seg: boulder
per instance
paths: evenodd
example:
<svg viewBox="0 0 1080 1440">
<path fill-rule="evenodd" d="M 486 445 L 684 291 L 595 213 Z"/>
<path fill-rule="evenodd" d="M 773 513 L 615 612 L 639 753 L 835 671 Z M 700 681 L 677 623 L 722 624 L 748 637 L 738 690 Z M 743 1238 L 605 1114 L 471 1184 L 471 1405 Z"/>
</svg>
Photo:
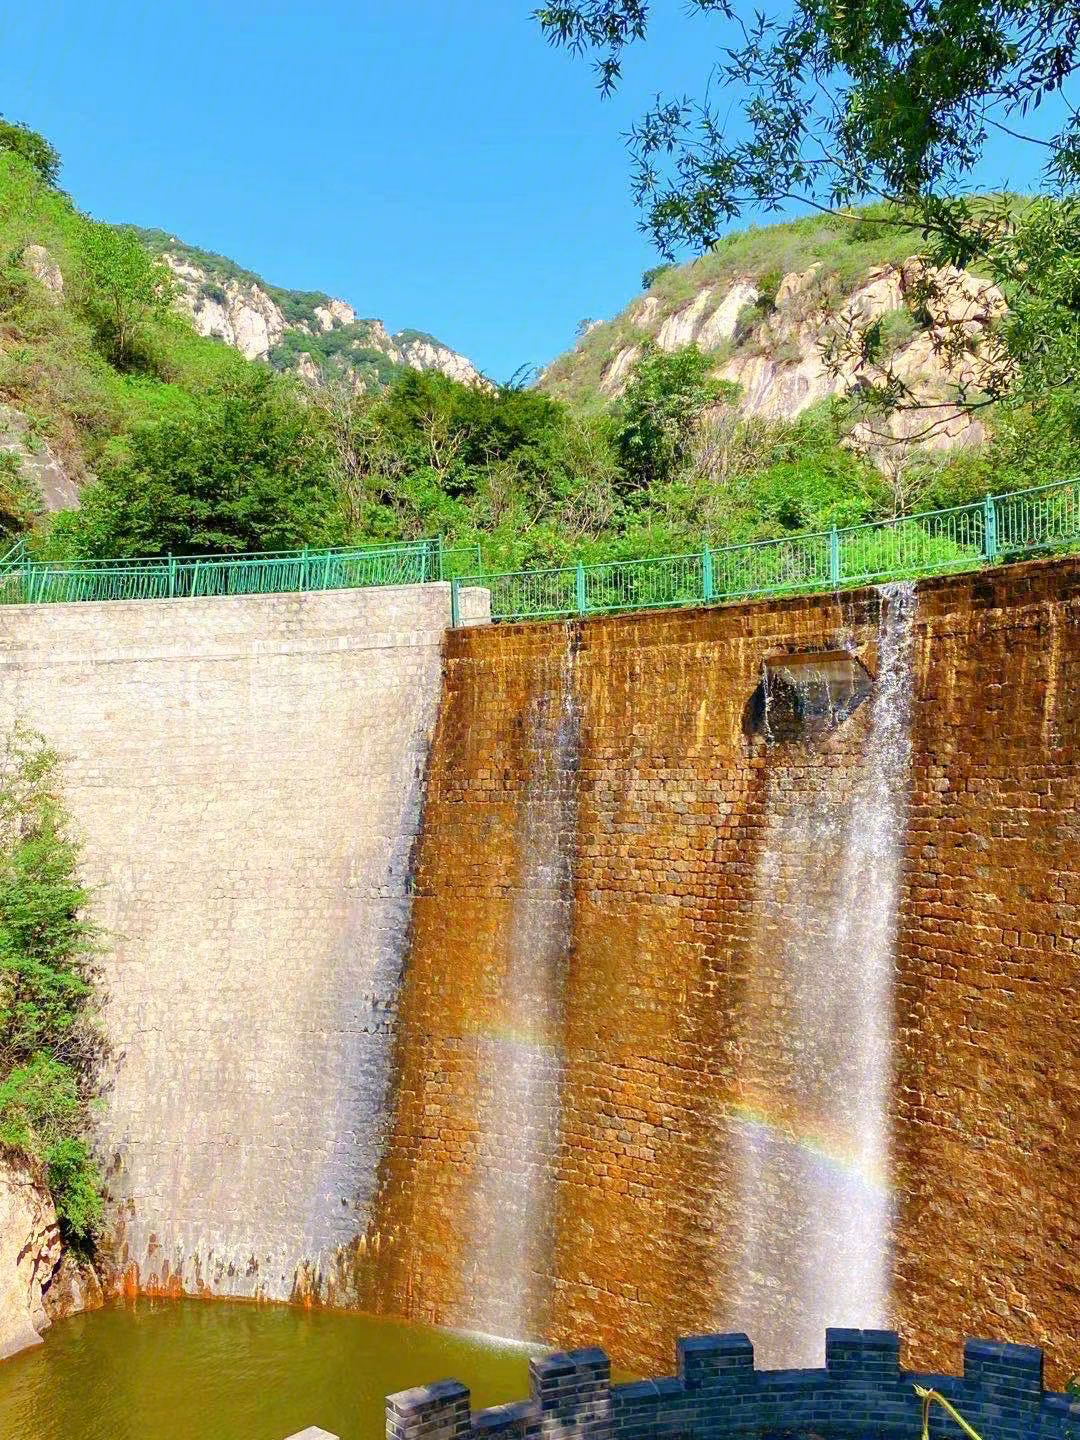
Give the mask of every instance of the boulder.
<svg viewBox="0 0 1080 1440">
<path fill-rule="evenodd" d="M 105 1302 L 105 1293 L 100 1279 L 94 1268 L 87 1262 L 76 1259 L 70 1251 L 64 1251 L 58 1268 L 43 1298 L 43 1308 L 50 1322 L 55 1322 L 71 1315 L 102 1308 Z"/>
<path fill-rule="evenodd" d="M 0 404 L 0 454 L 12 454 L 18 459 L 21 473 L 37 488 L 43 508 L 50 512 L 75 508 L 79 506 L 79 488 L 44 440 L 34 434 L 31 423 L 26 415 L 12 407 Z"/>
<path fill-rule="evenodd" d="M 51 1323 L 42 1300 L 61 1263 L 62 1253 L 58 1222 L 52 1200 L 42 1180 L 24 1160 L 10 1157 L 0 1160 L 0 1359 L 39 1343 L 41 1334 Z"/>
<path fill-rule="evenodd" d="M 62 303 L 64 295 L 64 282 L 61 270 L 48 250 L 43 246 L 35 244 L 25 246 L 21 257 L 22 265 L 43 287 L 51 303 L 58 306 Z"/>
<path fill-rule="evenodd" d="M 603 393 L 610 395 L 619 394 L 624 387 L 630 371 L 642 353 L 640 346 L 631 346 L 621 349 L 605 368 L 601 377 L 600 388 Z"/>
</svg>

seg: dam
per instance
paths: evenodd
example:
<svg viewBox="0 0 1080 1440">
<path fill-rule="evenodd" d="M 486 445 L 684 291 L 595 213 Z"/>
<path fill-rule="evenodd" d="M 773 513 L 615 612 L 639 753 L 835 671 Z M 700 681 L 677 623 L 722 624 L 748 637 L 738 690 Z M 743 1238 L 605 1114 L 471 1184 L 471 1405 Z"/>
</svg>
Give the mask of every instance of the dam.
<svg viewBox="0 0 1080 1440">
<path fill-rule="evenodd" d="M 111 1058 L 97 1141 L 108 1174 L 110 1283 L 131 1293 L 303 1300 L 562 1346 L 597 1343 L 630 1373 L 665 1374 L 678 1336 L 727 1328 L 751 1334 L 759 1367 L 823 1365 L 826 1325 L 898 1330 L 906 1367 L 955 1371 L 964 1335 L 1041 1346 L 1056 1385 L 1080 1368 L 1078 949 L 1080 945 L 1080 559 L 1065 558 L 839 593 L 531 624 L 486 624 L 486 593 L 455 586 L 456 629 L 446 583 L 301 594 L 0 607 L 0 719 L 33 725 L 59 752 L 99 923 Z"/>
</svg>

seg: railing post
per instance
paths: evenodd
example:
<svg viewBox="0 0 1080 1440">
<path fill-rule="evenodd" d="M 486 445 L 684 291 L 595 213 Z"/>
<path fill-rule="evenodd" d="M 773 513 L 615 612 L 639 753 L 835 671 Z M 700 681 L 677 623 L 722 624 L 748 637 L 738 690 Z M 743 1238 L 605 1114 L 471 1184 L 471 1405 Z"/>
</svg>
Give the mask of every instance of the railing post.
<svg viewBox="0 0 1080 1440">
<path fill-rule="evenodd" d="M 435 577 L 440 582 L 445 580 L 444 553 L 444 543 L 441 533 L 437 538 L 436 544 L 437 548 L 436 552 L 437 560 L 437 573 Z"/>
<path fill-rule="evenodd" d="M 714 581 L 713 558 L 711 549 L 707 544 L 703 552 L 703 592 L 705 602 L 711 602 L 714 598 Z"/>
<path fill-rule="evenodd" d="M 301 555 L 300 590 L 304 591 L 308 589 L 308 547 L 304 545 Z"/>
<path fill-rule="evenodd" d="M 458 628 L 460 621 L 459 581 L 455 576 L 450 583 L 451 609 L 451 628 Z"/>
<path fill-rule="evenodd" d="M 984 555 L 988 563 L 993 563 L 997 560 L 998 548 L 996 503 L 993 494 L 987 493 L 984 500 Z"/>
<path fill-rule="evenodd" d="M 841 578 L 840 555 L 840 540 L 837 528 L 833 526 L 829 534 L 829 560 L 830 582 L 834 589 L 839 586 Z"/>
<path fill-rule="evenodd" d="M 168 556 L 168 598 L 175 598 L 176 590 L 176 569 L 174 555 L 170 552 Z"/>
<path fill-rule="evenodd" d="M 584 563 L 579 561 L 576 567 L 575 580 L 577 614 L 583 617 L 586 613 L 586 580 Z"/>
</svg>

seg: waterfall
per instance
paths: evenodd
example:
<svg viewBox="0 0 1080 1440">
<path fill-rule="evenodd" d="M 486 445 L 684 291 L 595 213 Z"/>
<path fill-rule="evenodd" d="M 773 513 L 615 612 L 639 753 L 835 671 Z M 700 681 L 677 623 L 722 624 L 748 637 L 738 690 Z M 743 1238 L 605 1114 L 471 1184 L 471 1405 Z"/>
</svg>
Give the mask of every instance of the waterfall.
<svg viewBox="0 0 1080 1440">
<path fill-rule="evenodd" d="M 879 1327 L 889 1323 L 892 1204 L 889 1177 L 889 1128 L 895 935 L 909 786 L 911 677 L 915 596 L 912 585 L 883 586 L 876 679 L 858 739 L 839 729 L 820 744 L 771 746 L 767 762 L 765 832 L 756 870 L 740 1100 L 730 1118 L 735 1151 L 741 1251 L 723 1322 L 752 1336 L 759 1365 L 820 1366 L 825 1326 Z"/>
<path fill-rule="evenodd" d="M 525 746 L 528 771 L 518 825 L 520 869 L 510 917 L 505 969 L 495 1007 L 496 1025 L 481 1039 L 478 1084 L 478 1153 L 466 1308 L 472 1328 L 510 1339 L 541 1338 L 553 1229 L 553 1191 L 558 1137 L 563 1063 L 561 1042 L 566 968 L 570 945 L 573 895 L 572 864 L 576 830 L 580 723 L 574 683 L 574 651 L 569 630 L 554 688 L 542 687 L 529 708 Z"/>
</svg>

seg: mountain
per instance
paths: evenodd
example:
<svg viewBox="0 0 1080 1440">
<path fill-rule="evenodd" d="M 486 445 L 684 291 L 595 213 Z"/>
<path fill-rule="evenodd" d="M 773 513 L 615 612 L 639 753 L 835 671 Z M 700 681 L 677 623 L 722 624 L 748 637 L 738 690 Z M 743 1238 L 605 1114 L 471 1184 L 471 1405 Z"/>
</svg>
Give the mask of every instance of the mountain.
<svg viewBox="0 0 1080 1440">
<path fill-rule="evenodd" d="M 789 420 L 830 396 L 849 394 L 892 380 L 905 386 L 910 400 L 934 405 L 932 425 L 925 410 L 903 405 L 888 417 L 862 421 L 861 438 L 873 444 L 915 439 L 936 449 L 981 441 L 984 427 L 953 402 L 962 390 L 974 391 L 996 357 L 989 331 L 1006 306 L 999 290 L 980 276 L 951 269 L 928 269 L 914 254 L 912 233 L 869 211 L 853 220 L 826 215 L 732 233 L 701 258 L 679 266 L 661 266 L 643 276 L 645 291 L 611 320 L 590 324 L 573 349 L 552 363 L 537 381 L 543 390 L 586 410 L 602 407 L 620 394 L 648 345 L 670 353 L 692 344 L 713 358 L 715 375 L 738 386 L 738 404 L 744 415 Z"/>
<path fill-rule="evenodd" d="M 360 317 L 350 303 L 321 292 L 305 292 L 274 286 L 228 258 L 185 243 L 164 231 L 133 228 L 145 245 L 168 265 L 176 286 L 176 303 L 190 316 L 199 335 L 223 340 L 250 360 L 265 360 L 278 370 L 295 371 L 314 384 L 338 375 L 361 389 L 372 390 L 388 383 L 401 369 L 434 370 L 466 384 L 480 383 L 480 374 L 468 359 L 426 332 L 408 328 L 391 335 L 380 319 Z"/>
</svg>

